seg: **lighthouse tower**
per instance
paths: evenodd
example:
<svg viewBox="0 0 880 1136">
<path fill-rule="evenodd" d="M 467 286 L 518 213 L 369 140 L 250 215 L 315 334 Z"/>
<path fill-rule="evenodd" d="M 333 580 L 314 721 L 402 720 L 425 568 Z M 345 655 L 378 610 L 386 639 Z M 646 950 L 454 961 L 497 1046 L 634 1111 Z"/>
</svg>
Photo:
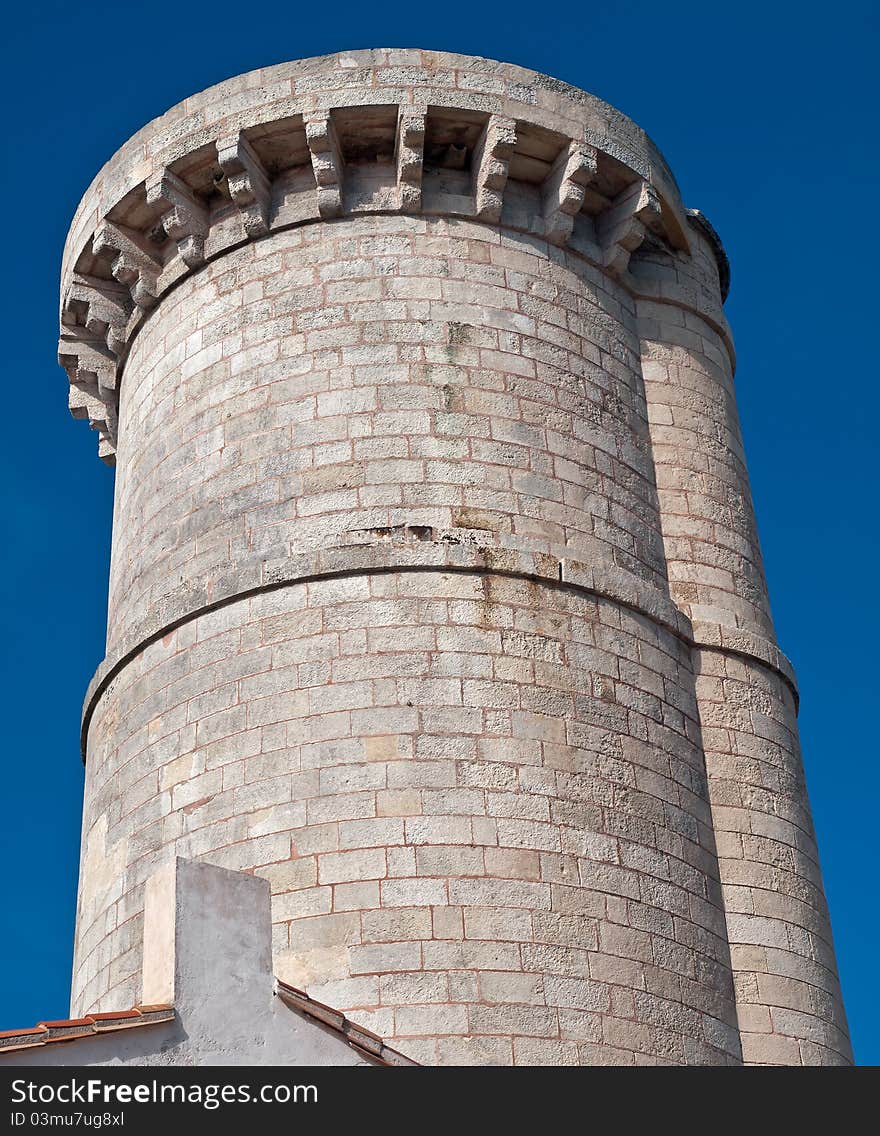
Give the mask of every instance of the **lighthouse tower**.
<svg viewBox="0 0 880 1136">
<path fill-rule="evenodd" d="M 74 415 L 89 420 L 116 478 L 106 655 L 87 692 L 82 733 L 86 783 L 72 1012 L 116 1010 L 139 1000 L 145 881 L 175 856 L 253 874 L 271 884 L 275 973 L 424 1064 L 840 1064 L 852 1061 L 797 739 L 795 674 L 774 638 L 736 409 L 732 339 L 722 308 L 730 273 L 720 241 L 703 214 L 683 206 L 673 175 L 647 135 L 619 112 L 584 92 L 515 66 L 443 53 L 396 49 L 347 53 L 275 66 L 232 79 L 185 101 L 137 133 L 96 176 L 72 222 L 63 260 L 60 349 Z"/>
</svg>

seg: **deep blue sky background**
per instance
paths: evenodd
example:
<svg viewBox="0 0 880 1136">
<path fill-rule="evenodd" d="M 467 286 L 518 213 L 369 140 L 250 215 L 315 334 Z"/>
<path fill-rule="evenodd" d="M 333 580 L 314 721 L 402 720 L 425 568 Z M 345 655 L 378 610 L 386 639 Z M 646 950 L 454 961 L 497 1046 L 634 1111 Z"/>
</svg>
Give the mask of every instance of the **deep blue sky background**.
<svg viewBox="0 0 880 1136">
<path fill-rule="evenodd" d="M 877 433 L 880 414 L 876 363 L 877 89 L 871 80 L 878 30 L 868 0 L 833 4 L 646 2 L 543 6 L 535 3 L 351 4 L 304 5 L 177 2 L 171 6 L 55 1 L 11 6 L 4 18 L 7 57 L 2 68 L 4 119 L 4 401 L 0 516 L 6 537 L 2 566 L 3 789 L 0 798 L 3 878 L 0 900 L 0 1030 L 67 1014 L 82 788 L 78 741 L 81 698 L 103 648 L 113 475 L 97 461 L 95 435 L 67 415 L 65 377 L 56 364 L 58 268 L 66 229 L 80 196 L 105 160 L 140 126 L 189 94 L 237 73 L 287 59 L 368 46 L 419 46 L 494 57 L 548 73 L 591 91 L 629 114 L 654 137 L 679 179 L 686 205 L 703 208 L 721 234 L 733 265 L 733 288 L 726 308 L 737 340 L 739 401 L 779 640 L 797 666 L 802 692 L 802 741 L 853 1038 L 859 1063 L 880 1064 L 877 973 L 878 909 L 877 610 Z"/>
</svg>

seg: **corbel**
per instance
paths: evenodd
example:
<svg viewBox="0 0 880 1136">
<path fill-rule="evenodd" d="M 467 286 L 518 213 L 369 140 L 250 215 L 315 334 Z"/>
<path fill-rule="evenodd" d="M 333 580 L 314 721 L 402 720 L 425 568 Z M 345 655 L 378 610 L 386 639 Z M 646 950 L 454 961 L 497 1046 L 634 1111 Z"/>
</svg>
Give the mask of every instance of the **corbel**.
<svg viewBox="0 0 880 1136">
<path fill-rule="evenodd" d="M 68 376 L 70 384 L 68 403 L 73 418 L 87 419 L 91 427 L 99 432 L 99 456 L 109 464 L 114 464 L 117 430 L 116 361 L 110 350 L 103 342 L 62 337 L 59 343 L 58 359 Z"/>
<path fill-rule="evenodd" d="M 75 273 L 66 291 L 62 307 L 62 324 L 74 334 L 79 326 L 84 327 L 92 338 L 102 338 L 112 353 L 118 356 L 125 347 L 127 325 L 132 306 L 129 289 L 115 281 Z"/>
<path fill-rule="evenodd" d="M 207 209 L 182 179 L 168 169 L 164 169 L 147 182 L 146 191 L 147 204 L 170 206 L 170 210 L 162 215 L 161 222 L 166 233 L 176 244 L 184 264 L 189 268 L 196 268 L 205 261 L 205 242 L 209 229 L 209 218 Z"/>
<path fill-rule="evenodd" d="M 500 220 L 504 190 L 508 181 L 509 162 L 516 144 L 516 124 L 514 120 L 500 115 L 491 115 L 475 148 L 472 158 L 472 180 L 475 216 L 482 220 L 494 224 Z"/>
<path fill-rule="evenodd" d="M 240 211 L 246 234 L 251 238 L 261 236 L 268 232 L 271 197 L 271 182 L 261 161 L 242 131 L 234 136 L 217 140 L 218 163 L 227 177 L 230 197 Z"/>
<path fill-rule="evenodd" d="M 107 252 L 112 256 L 111 271 L 113 278 L 128 288 L 134 304 L 143 310 L 148 310 L 156 304 L 158 292 L 158 277 L 162 270 L 162 263 L 158 254 L 147 250 L 142 237 L 123 226 L 114 224 L 105 219 L 98 226 L 93 237 L 92 250 L 97 257 Z"/>
<path fill-rule="evenodd" d="M 342 211 L 342 192 L 344 164 L 334 125 L 329 111 L 309 116 L 305 122 L 306 135 L 317 189 L 317 203 L 320 216 L 327 219 L 339 216 Z"/>
<path fill-rule="evenodd" d="M 613 275 L 620 276 L 626 272 L 631 255 L 644 241 L 649 229 L 656 229 L 661 222 L 661 209 L 659 197 L 653 187 L 644 180 L 639 179 L 617 196 L 609 208 L 596 219 L 596 231 L 598 242 L 602 251 L 604 265 Z"/>
<path fill-rule="evenodd" d="M 426 115 L 407 111 L 402 106 L 398 118 L 396 142 L 396 167 L 400 209 L 404 212 L 418 212 L 421 208 L 423 160 Z"/>
<path fill-rule="evenodd" d="M 589 144 L 572 141 L 561 152 L 553 164 L 541 187 L 546 240 L 558 245 L 565 245 L 573 232 L 574 219 L 584 203 L 586 187 L 595 179 L 597 172 L 597 149 Z"/>
</svg>

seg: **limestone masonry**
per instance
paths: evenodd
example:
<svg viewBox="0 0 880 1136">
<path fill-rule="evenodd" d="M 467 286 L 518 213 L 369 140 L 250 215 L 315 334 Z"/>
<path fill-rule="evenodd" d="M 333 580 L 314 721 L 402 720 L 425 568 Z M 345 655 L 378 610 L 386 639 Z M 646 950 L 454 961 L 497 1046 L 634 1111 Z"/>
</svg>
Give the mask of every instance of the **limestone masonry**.
<svg viewBox="0 0 880 1136">
<path fill-rule="evenodd" d="M 701 213 L 684 208 L 673 176 L 646 134 L 613 108 L 556 80 L 510 65 L 443 53 L 379 49 L 300 61 L 246 74 L 192 97 L 147 126 L 113 157 L 88 189 L 71 226 L 63 261 L 60 359 L 70 378 L 70 409 L 98 430 L 100 456 L 117 467 L 107 651 L 86 697 L 83 727 L 86 787 L 72 1013 L 121 1010 L 140 1000 L 145 880 L 177 856 L 262 876 L 272 887 L 274 973 L 423 1064 L 846 1064 L 852 1060 L 797 739 L 795 675 L 774 638 L 737 416 L 730 332 L 722 310 L 729 270 L 717 235 Z"/>
</svg>

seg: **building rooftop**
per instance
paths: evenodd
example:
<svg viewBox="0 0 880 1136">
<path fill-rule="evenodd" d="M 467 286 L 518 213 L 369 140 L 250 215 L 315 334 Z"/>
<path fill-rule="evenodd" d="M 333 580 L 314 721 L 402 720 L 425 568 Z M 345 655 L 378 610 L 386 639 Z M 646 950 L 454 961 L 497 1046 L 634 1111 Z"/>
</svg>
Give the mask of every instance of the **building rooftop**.
<svg viewBox="0 0 880 1136">
<path fill-rule="evenodd" d="M 33 1027 L 23 1029 L 0 1031 L 0 1055 L 10 1052 L 44 1046 L 59 1042 L 68 1042 L 97 1035 L 173 1021 L 175 1017 L 174 1007 L 166 1005 L 138 1006 L 128 1010 L 110 1013 L 95 1013 L 81 1018 L 39 1022 Z"/>
<path fill-rule="evenodd" d="M 145 969 L 142 975 L 142 1004 L 117 1012 L 93 1012 L 78 1018 L 39 1022 L 34 1027 L 0 1031 L 0 1062 L 8 1058 L 9 1064 L 84 1066 L 113 1063 L 140 1065 L 189 1064 L 413 1066 L 419 1064 L 386 1044 L 380 1036 L 348 1019 L 343 1013 L 312 998 L 304 991 L 271 975 L 271 921 L 268 884 L 263 879 L 177 858 L 152 878 L 145 917 Z"/>
</svg>

